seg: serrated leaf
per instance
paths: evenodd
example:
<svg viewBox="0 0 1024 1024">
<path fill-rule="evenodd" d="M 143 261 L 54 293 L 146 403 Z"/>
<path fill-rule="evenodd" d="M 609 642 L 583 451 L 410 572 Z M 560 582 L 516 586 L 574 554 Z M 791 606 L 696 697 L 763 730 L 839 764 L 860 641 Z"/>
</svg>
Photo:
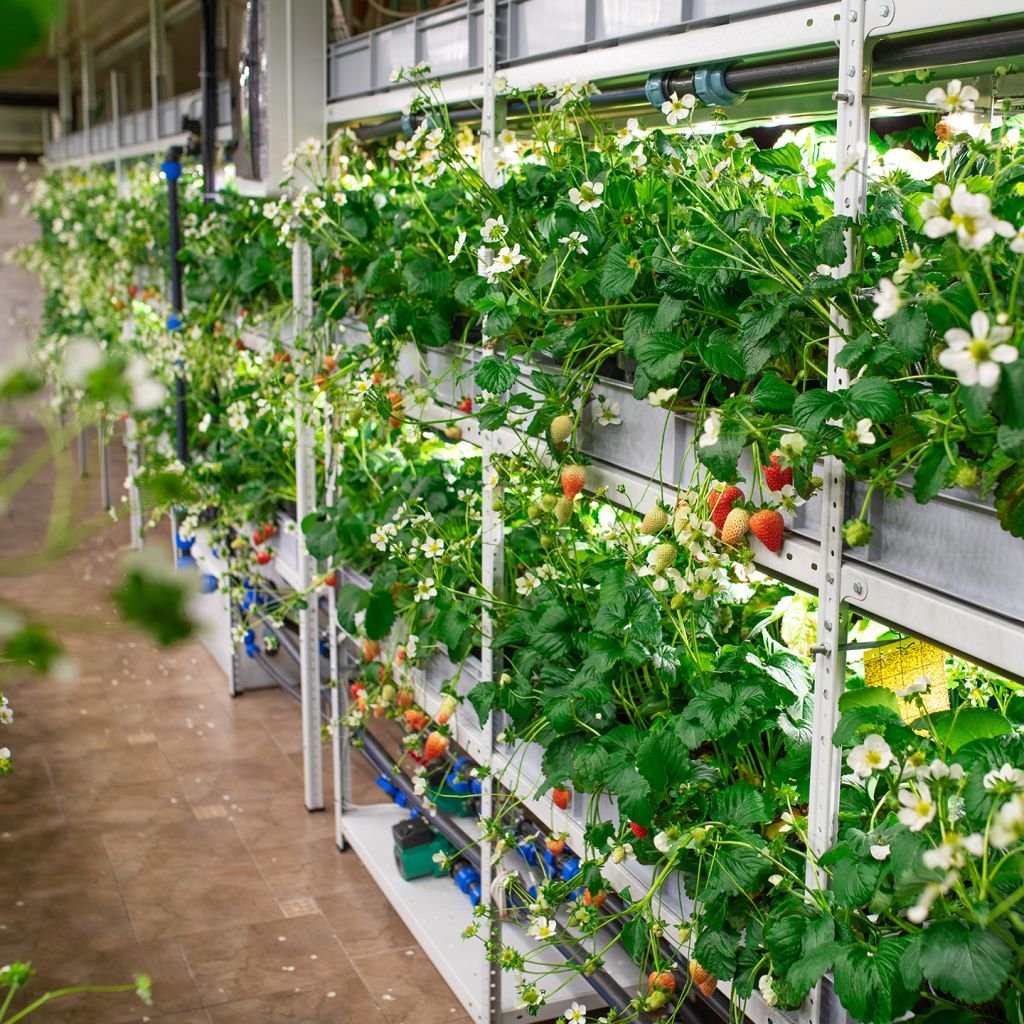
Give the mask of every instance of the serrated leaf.
<svg viewBox="0 0 1024 1024">
<path fill-rule="evenodd" d="M 485 726 L 493 708 L 498 691 L 497 685 L 492 681 L 480 681 L 467 695 L 467 698 L 476 711 L 481 727 Z"/>
<path fill-rule="evenodd" d="M 904 983 L 901 960 L 910 943 L 908 938 L 882 938 L 874 947 L 859 942 L 842 948 L 836 956 L 834 967 L 834 981 L 836 993 L 845 1009 L 861 1024 L 888 1024 L 911 1008 L 918 997 L 917 986 L 911 989 Z"/>
<path fill-rule="evenodd" d="M 857 418 L 867 418 L 876 423 L 884 423 L 895 418 L 900 408 L 899 396 L 893 384 L 884 377 L 860 377 L 843 394 L 851 414 Z"/>
<path fill-rule="evenodd" d="M 751 157 L 751 161 L 758 170 L 765 171 L 786 171 L 792 173 L 798 173 L 802 165 L 802 153 L 799 147 L 790 142 L 782 146 L 773 149 L 754 152 Z"/>
<path fill-rule="evenodd" d="M 1024 461 L 1024 428 L 1014 428 L 1003 424 L 998 429 L 996 439 L 998 448 L 1018 461 Z"/>
<path fill-rule="evenodd" d="M 370 599 L 370 591 L 364 589 L 356 584 L 346 584 L 338 589 L 336 597 L 336 612 L 339 625 L 348 633 L 353 635 L 356 631 L 355 620 L 356 613 L 365 609 Z"/>
<path fill-rule="evenodd" d="M 721 979 L 731 979 L 736 971 L 737 955 L 740 942 L 740 935 L 727 929 L 721 931 L 704 928 L 696 940 L 692 957 L 705 969 Z"/>
<path fill-rule="evenodd" d="M 933 500 L 946 484 L 951 464 L 945 445 L 940 443 L 931 446 L 924 454 L 915 473 L 913 488 L 914 499 L 921 505 Z"/>
<path fill-rule="evenodd" d="M 387 637 L 394 623 L 396 616 L 394 601 L 389 590 L 373 590 L 370 594 L 366 607 L 366 615 L 364 623 L 365 632 L 370 639 L 381 640 Z"/>
<path fill-rule="evenodd" d="M 788 413 L 792 410 L 797 394 L 795 387 L 774 373 L 766 373 L 759 381 L 750 396 L 752 404 L 756 410 L 763 412 L 780 413 Z"/>
<path fill-rule="evenodd" d="M 474 380 L 481 389 L 495 395 L 502 394 L 511 388 L 519 375 L 519 367 L 513 362 L 492 354 L 484 358 L 478 365 L 474 373 Z"/>
<path fill-rule="evenodd" d="M 818 225 L 814 232 L 814 246 L 815 256 L 820 263 L 832 267 L 840 266 L 846 258 L 847 253 L 846 238 L 846 233 L 852 223 L 849 217 L 843 216 L 834 216 Z"/>
<path fill-rule="evenodd" d="M 768 815 L 767 809 L 763 795 L 747 782 L 738 782 L 716 793 L 712 805 L 712 814 L 716 820 L 739 826 L 758 824 L 764 822 Z M 697 957 L 703 965 L 704 959 Z"/>
<path fill-rule="evenodd" d="M 735 481 L 738 475 L 738 464 L 747 440 L 747 433 L 726 427 L 721 430 L 716 444 L 708 446 L 697 446 L 697 455 L 700 462 L 710 470 L 715 479 L 727 483 Z"/>
<path fill-rule="evenodd" d="M 981 739 L 987 739 L 1010 734 L 1014 731 L 1011 722 L 997 710 L 983 707 L 963 707 L 953 711 L 946 711 L 934 713 L 919 721 L 917 727 L 927 727 L 928 721 L 941 742 L 954 753 L 970 742 Z"/>
<path fill-rule="evenodd" d="M 995 490 L 995 509 L 1000 523 L 1012 536 L 1024 538 L 1024 465 L 1018 465 L 1001 476 Z"/>
<path fill-rule="evenodd" d="M 608 250 L 598 287 L 599 293 L 604 300 L 623 297 L 628 294 L 635 283 L 640 265 L 630 265 L 634 254 L 622 243 L 618 243 Z"/>
<path fill-rule="evenodd" d="M 815 435 L 827 421 L 840 415 L 842 411 L 842 400 L 838 394 L 821 389 L 815 389 L 803 393 L 796 398 L 793 408 L 794 421 L 799 428 Z"/>
<path fill-rule="evenodd" d="M 854 908 L 866 903 L 876 890 L 884 866 L 881 862 L 860 860 L 852 853 L 837 862 L 832 873 L 831 888 L 839 905 L 843 907 Z"/>
<path fill-rule="evenodd" d="M 895 693 L 881 686 L 870 686 L 846 691 L 840 696 L 838 705 L 841 713 L 845 713 L 857 707 L 883 707 L 895 714 L 899 711 L 898 699 Z"/>
<path fill-rule="evenodd" d="M 741 338 L 746 342 L 756 342 L 762 340 L 772 333 L 785 318 L 788 311 L 788 305 L 781 301 L 776 301 L 765 308 L 745 311 L 740 316 L 740 330 Z"/>
<path fill-rule="evenodd" d="M 892 343 L 907 360 L 913 361 L 922 358 L 925 353 L 929 326 L 927 317 L 922 310 L 914 307 L 903 307 L 887 321 L 887 332 Z"/>
<path fill-rule="evenodd" d="M 934 923 L 925 930 L 920 946 L 920 966 L 926 978 L 940 991 L 969 1003 L 981 1003 L 993 998 L 1007 980 L 1013 961 L 1013 953 L 996 933 L 979 925 L 971 926 L 960 920 L 952 919 Z"/>
<path fill-rule="evenodd" d="M 665 331 L 656 331 L 645 336 L 636 342 L 633 349 L 634 358 L 650 379 L 652 386 L 668 386 L 677 381 L 688 351 L 687 343 L 678 335 Z"/>
</svg>

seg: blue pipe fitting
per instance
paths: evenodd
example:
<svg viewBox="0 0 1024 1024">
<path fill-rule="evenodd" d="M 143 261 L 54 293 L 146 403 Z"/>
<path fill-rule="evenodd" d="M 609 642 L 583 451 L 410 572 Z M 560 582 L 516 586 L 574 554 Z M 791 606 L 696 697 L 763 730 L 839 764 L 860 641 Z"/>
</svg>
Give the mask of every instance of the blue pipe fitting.
<svg viewBox="0 0 1024 1024">
<path fill-rule="evenodd" d="M 665 75 L 662 73 L 657 73 L 649 76 L 644 85 L 644 93 L 649 103 L 657 109 L 660 110 L 663 103 L 665 103 L 669 98 L 665 90 Z"/>
<path fill-rule="evenodd" d="M 385 792 L 389 796 L 393 797 L 398 791 L 396 786 L 387 774 L 381 773 L 375 780 L 375 784 Z"/>
<path fill-rule="evenodd" d="M 181 162 L 168 160 L 161 164 L 161 171 L 167 181 L 176 181 L 181 177 L 183 168 Z"/>
<path fill-rule="evenodd" d="M 200 578 L 200 592 L 203 594 L 210 594 L 214 593 L 218 590 L 219 582 L 216 576 L 208 573 L 203 573 Z"/>
<path fill-rule="evenodd" d="M 517 851 L 524 861 L 531 866 L 537 866 L 538 860 L 538 851 L 536 846 L 530 842 L 522 842 L 517 847 Z"/>
<path fill-rule="evenodd" d="M 190 553 L 195 542 L 195 538 L 183 538 L 180 533 L 176 533 L 175 543 L 178 550 L 186 554 Z"/>
<path fill-rule="evenodd" d="M 417 125 L 417 117 L 408 110 L 401 115 L 401 129 L 404 135 L 411 137 L 415 132 Z"/>
<path fill-rule="evenodd" d="M 745 98 L 744 94 L 736 92 L 728 87 L 725 82 L 726 66 L 699 68 L 694 73 L 694 92 L 698 99 L 708 107 L 730 107 L 738 104 Z"/>
<path fill-rule="evenodd" d="M 563 863 L 561 871 L 561 877 L 563 881 L 570 882 L 579 874 L 581 865 L 580 857 L 571 856 Z"/>
<path fill-rule="evenodd" d="M 194 557 L 192 557 L 190 553 L 186 553 L 176 558 L 176 565 L 178 570 L 187 570 L 197 567 L 197 563 Z"/>
<path fill-rule="evenodd" d="M 245 632 L 243 636 L 243 641 L 246 645 L 255 644 L 255 633 L 253 629 L 249 628 Z"/>
<path fill-rule="evenodd" d="M 172 313 L 168 316 L 166 325 L 168 330 L 173 332 L 178 330 L 182 327 L 183 322 L 180 316 L 174 313 Z M 176 365 L 180 365 L 180 361 L 176 361 Z"/>
<path fill-rule="evenodd" d="M 258 645 L 254 643 L 245 643 L 245 652 L 249 658 L 255 659 L 257 655 L 261 653 Z"/>
</svg>

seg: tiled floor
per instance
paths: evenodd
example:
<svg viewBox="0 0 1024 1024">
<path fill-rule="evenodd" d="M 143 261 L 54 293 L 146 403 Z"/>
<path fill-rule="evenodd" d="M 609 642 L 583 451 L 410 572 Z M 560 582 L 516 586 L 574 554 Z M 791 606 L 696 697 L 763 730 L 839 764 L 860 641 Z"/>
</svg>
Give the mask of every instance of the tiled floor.
<svg viewBox="0 0 1024 1024">
<path fill-rule="evenodd" d="M 128 995 L 76 997 L 49 1007 L 43 1020 L 79 1024 L 157 1020 L 171 1024 L 256 1024 L 307 1021 L 466 1024 L 464 1012 L 352 853 L 339 853 L 334 843 L 331 815 L 306 813 L 294 757 L 300 733 L 298 705 L 281 691 L 254 692 L 232 701 L 220 671 L 197 641 L 166 652 L 117 623 L 104 598 L 126 537 L 121 525 L 58 566 L 10 585 L 9 598 L 43 611 L 64 636 L 79 669 L 73 682 L 25 679 L 8 690 L 17 717 L 3 738 L 16 755 L 16 774 L 0 782 L 0 963 L 30 958 L 39 971 L 34 990 L 69 983 L 115 983 L 142 969 L 153 977 L 155 1004 L 148 1009 Z M 9 550 L 22 518 L 15 508 L 2 547 Z M 369 797 L 370 773 L 363 767 L 360 790 Z M 44 495 L 41 487 L 24 498 L 33 505 Z"/>
<path fill-rule="evenodd" d="M 106 598 L 128 538 L 121 523 L 46 570 L 12 580 L 0 575 L 4 600 L 42 614 L 61 633 L 78 666 L 71 682 L 25 678 L 5 686 L 16 716 L 0 738 L 15 754 L 16 772 L 0 781 L 0 963 L 29 958 L 39 972 L 30 992 L 73 983 L 107 984 L 128 981 L 137 970 L 152 975 L 155 1004 L 146 1008 L 132 995 L 98 995 L 55 1002 L 30 1020 L 44 1024 L 125 1024 L 150 1020 L 166 1024 L 275 1024 L 279 1022 L 358 1022 L 362 1024 L 469 1024 L 460 1006 L 353 854 L 336 851 L 331 815 L 305 812 L 296 755 L 301 745 L 298 705 L 280 691 L 254 692 L 232 701 L 221 673 L 198 641 L 164 652 L 118 622 Z M 50 483 L 44 479 L 30 484 L 0 516 L 0 561 L 32 552 L 45 532 Z M 12 292 L 24 296 L 25 283 L 0 267 L 0 322 L 13 319 Z M 98 514 L 98 482 L 90 478 L 79 489 L 74 521 Z M 366 794 L 370 776 L 365 769 L 357 790 Z M 125 474 L 120 464 L 111 473 L 116 487 Z"/>
</svg>

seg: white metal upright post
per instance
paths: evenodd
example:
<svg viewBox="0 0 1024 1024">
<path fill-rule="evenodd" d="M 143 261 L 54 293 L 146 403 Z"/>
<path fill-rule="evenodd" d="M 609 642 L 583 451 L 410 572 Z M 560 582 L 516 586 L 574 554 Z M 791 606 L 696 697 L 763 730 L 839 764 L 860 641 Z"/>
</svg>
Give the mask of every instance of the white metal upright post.
<svg viewBox="0 0 1024 1024">
<path fill-rule="evenodd" d="M 109 76 L 109 83 L 111 102 L 113 141 L 115 151 L 114 168 L 119 196 L 125 194 L 125 181 L 124 166 L 121 154 L 123 142 L 122 123 L 121 125 L 122 109 L 123 77 L 119 71 L 112 69 Z"/>
<path fill-rule="evenodd" d="M 848 616 L 844 601 L 843 580 L 843 526 L 845 517 L 846 473 L 842 460 L 833 456 L 826 458 L 822 499 L 821 546 L 812 744 L 808 821 L 809 854 L 817 859 L 833 844 L 837 832 L 839 788 L 842 768 L 840 750 L 831 742 L 838 720 L 838 704 L 845 682 L 845 647 Z M 866 51 L 866 0 L 843 0 L 839 33 L 840 48 L 837 123 L 835 214 L 857 219 L 864 207 L 869 135 L 869 108 L 864 96 L 870 89 L 871 73 Z M 836 363 L 848 324 L 833 307 L 834 330 L 829 341 L 827 386 L 831 392 L 849 386 L 849 374 Z M 801 1011 L 802 1022 L 814 1024 L 821 1018 L 820 982 L 808 996 Z M 855 256 L 854 233 L 846 232 L 846 258 L 834 274 L 843 278 L 853 271 Z M 809 859 L 806 878 L 809 885 L 824 886 L 828 880 Z"/>
<path fill-rule="evenodd" d="M 134 550 L 141 550 L 143 546 L 143 521 L 141 495 L 136 480 L 141 463 L 139 442 L 137 438 L 137 428 L 134 419 L 130 417 L 125 422 L 124 440 L 127 458 L 131 545 Z"/>
<path fill-rule="evenodd" d="M 96 99 L 96 92 L 94 54 L 91 42 L 87 39 L 81 39 L 80 44 L 80 74 L 82 121 L 82 129 L 85 146 L 85 152 L 90 152 L 92 148 L 90 135 L 92 123 L 92 114 Z"/>
<path fill-rule="evenodd" d="M 317 510 L 316 467 L 314 448 L 315 432 L 308 411 L 304 411 L 302 388 L 305 382 L 300 374 L 295 383 L 297 520 L 299 524 L 298 549 L 298 580 L 300 589 L 307 594 L 306 607 L 299 612 L 299 631 L 305 807 L 311 811 L 324 809 L 322 762 L 319 654 L 319 609 L 313 589 L 315 561 L 309 554 L 301 530 L 302 521 Z M 296 241 L 292 250 L 293 311 L 296 339 L 300 336 L 312 318 L 312 255 L 308 242 Z"/>
<path fill-rule="evenodd" d="M 166 73 L 167 51 L 164 0 L 149 0 L 150 58 L 150 90 L 152 137 L 154 141 L 160 138 L 160 119 L 159 115 L 160 103 L 166 92 Z"/>
<path fill-rule="evenodd" d="M 496 451 L 486 430 L 481 436 L 483 486 L 482 491 L 481 579 L 485 594 L 499 595 L 504 581 L 504 529 L 502 516 L 497 506 L 503 493 L 494 459 Z M 485 0 L 483 19 L 483 88 L 480 142 L 481 174 L 491 187 L 500 184 L 501 174 L 497 164 L 497 137 L 505 111 L 496 91 L 497 51 L 497 0 Z M 480 847 L 481 903 L 492 910 L 489 935 L 492 950 L 501 947 L 501 918 L 494 910 L 492 845 L 486 838 Z M 488 959 L 486 971 L 480 972 L 485 988 L 480 1000 L 481 1012 L 490 1024 L 500 1024 L 502 1015 L 501 972 L 496 963 Z M 483 679 L 496 679 L 501 667 L 493 645 L 496 624 L 484 605 L 481 624 L 481 667 Z M 481 816 L 488 821 L 494 817 L 496 803 L 493 770 L 481 782 Z M 484 730 L 488 758 L 495 763 L 495 717 L 492 713 Z M 485 328 L 484 346 L 490 344 Z"/>
<path fill-rule="evenodd" d="M 346 730 L 340 724 L 343 705 L 339 676 L 339 634 L 337 620 L 337 587 L 332 585 L 327 591 L 327 636 L 329 660 L 332 733 L 331 737 L 333 796 L 335 816 L 335 841 L 340 851 L 346 847 L 343 829 L 343 817 L 351 789 L 350 752 Z M 337 492 L 338 454 L 333 437 L 334 429 L 334 414 L 331 402 L 325 404 L 324 435 L 325 485 L 325 505 L 329 510 L 333 506 Z M 335 568 L 333 560 L 328 565 L 329 570 Z"/>
</svg>

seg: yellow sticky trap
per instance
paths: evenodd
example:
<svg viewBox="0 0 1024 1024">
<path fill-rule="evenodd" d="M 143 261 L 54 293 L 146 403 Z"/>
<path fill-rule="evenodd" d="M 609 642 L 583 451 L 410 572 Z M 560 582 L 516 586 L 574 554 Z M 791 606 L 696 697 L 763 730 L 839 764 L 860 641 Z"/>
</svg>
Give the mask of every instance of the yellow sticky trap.
<svg viewBox="0 0 1024 1024">
<path fill-rule="evenodd" d="M 899 712 L 904 721 L 909 723 L 921 717 L 923 707 L 929 714 L 950 709 L 950 702 L 945 667 L 945 651 L 918 639 L 905 639 L 864 651 L 864 677 L 866 686 L 880 686 L 894 692 L 903 691 L 921 682 L 927 681 L 927 689 L 899 698 Z"/>
</svg>

